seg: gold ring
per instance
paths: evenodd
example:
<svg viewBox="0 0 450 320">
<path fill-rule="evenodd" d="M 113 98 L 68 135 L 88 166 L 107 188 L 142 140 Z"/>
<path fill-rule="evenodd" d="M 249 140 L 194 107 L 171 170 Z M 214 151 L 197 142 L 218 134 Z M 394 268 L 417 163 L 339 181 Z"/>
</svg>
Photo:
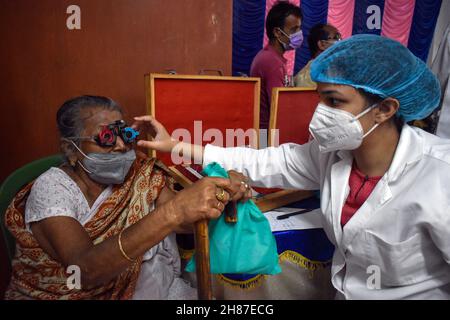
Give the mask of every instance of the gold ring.
<svg viewBox="0 0 450 320">
<path fill-rule="evenodd" d="M 249 186 L 245 181 L 241 181 L 241 185 L 242 183 L 247 190 L 249 189 Z"/>
<path fill-rule="evenodd" d="M 221 192 L 220 194 L 218 193 L 216 193 L 216 196 L 217 200 L 221 201 L 222 202 L 225 198 L 225 190 L 222 188 L 220 188 Z"/>
</svg>

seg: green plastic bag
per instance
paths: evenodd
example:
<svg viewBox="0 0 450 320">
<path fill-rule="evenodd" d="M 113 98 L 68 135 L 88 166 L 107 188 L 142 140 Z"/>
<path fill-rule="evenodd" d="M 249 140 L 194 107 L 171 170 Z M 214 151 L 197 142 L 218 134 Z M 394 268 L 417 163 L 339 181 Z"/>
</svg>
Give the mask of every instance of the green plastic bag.
<svg viewBox="0 0 450 320">
<path fill-rule="evenodd" d="M 237 203 L 237 213 L 238 221 L 234 225 L 226 222 L 223 214 L 217 219 L 209 221 L 210 257 L 210 263 L 211 273 L 216 274 L 228 273 L 251 274 L 276 274 L 282 272 L 278 262 L 278 256 L 276 242 L 270 228 L 269 222 L 253 201 L 250 200 L 245 203 Z M 215 177 L 220 177 L 229 178 L 227 173 L 218 163 L 212 163 L 203 170 L 204 175 Z M 195 272 L 195 254 L 186 265 L 186 272 Z"/>
</svg>

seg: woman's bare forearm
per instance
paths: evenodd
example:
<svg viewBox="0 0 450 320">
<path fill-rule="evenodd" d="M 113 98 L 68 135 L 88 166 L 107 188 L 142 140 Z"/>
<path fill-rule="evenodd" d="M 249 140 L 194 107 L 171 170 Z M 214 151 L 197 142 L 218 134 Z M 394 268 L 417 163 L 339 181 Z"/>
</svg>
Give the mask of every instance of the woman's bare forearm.
<svg viewBox="0 0 450 320">
<path fill-rule="evenodd" d="M 75 261 L 85 273 L 84 283 L 94 286 L 108 282 L 128 267 L 132 263 L 126 258 L 135 259 L 143 255 L 147 250 L 160 242 L 169 234 L 181 226 L 192 224 L 202 219 L 217 219 L 230 199 L 230 193 L 226 192 L 223 200 L 218 201 L 216 194 L 219 187 L 232 192 L 232 186 L 229 179 L 214 177 L 206 177 L 180 192 L 175 197 L 159 206 L 154 211 L 123 231 L 121 239 L 122 247 L 125 254 L 121 252 L 118 242 L 118 235 L 110 238 L 94 246 L 79 223 L 80 230 L 74 234 L 73 239 L 79 239 L 76 244 L 73 244 L 71 249 L 67 249 L 64 245 L 59 248 L 66 258 L 62 261 Z M 60 235 L 60 239 L 64 237 Z"/>
<path fill-rule="evenodd" d="M 176 214 L 172 211 L 170 203 L 166 205 L 159 207 L 139 221 L 126 229 L 122 233 L 121 240 L 122 248 L 128 257 L 135 259 L 144 255 L 145 252 L 160 242 L 178 227 Z M 131 265 L 131 264 L 121 252 L 118 241 L 118 234 L 98 244 L 93 246 L 85 253 L 78 257 L 77 262 L 80 266 L 80 269 L 87 274 L 81 276 L 83 284 L 92 287 L 107 283 L 118 275 Z"/>
</svg>

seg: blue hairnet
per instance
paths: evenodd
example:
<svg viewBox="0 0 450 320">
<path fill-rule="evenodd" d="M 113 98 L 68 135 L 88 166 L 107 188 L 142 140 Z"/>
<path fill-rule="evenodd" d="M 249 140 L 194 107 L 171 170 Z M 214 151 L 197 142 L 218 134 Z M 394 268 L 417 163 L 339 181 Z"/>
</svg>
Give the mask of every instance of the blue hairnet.
<svg viewBox="0 0 450 320">
<path fill-rule="evenodd" d="M 399 111 L 396 113 L 406 121 L 426 118 L 438 106 L 440 99 L 440 89 L 438 80 L 421 60 L 412 54 L 408 49 L 398 42 L 382 36 L 362 34 L 353 36 L 343 41 L 338 42 L 321 53 L 311 64 L 311 77 L 313 81 L 319 82 L 348 85 L 385 98 L 389 97 L 396 98 L 400 103 Z"/>
</svg>

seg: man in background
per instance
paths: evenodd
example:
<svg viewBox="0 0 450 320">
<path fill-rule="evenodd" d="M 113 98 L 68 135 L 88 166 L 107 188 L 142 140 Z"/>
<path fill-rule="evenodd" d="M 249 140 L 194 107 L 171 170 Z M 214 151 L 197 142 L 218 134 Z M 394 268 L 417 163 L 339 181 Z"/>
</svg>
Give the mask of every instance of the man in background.
<svg viewBox="0 0 450 320">
<path fill-rule="evenodd" d="M 311 80 L 310 73 L 310 66 L 313 60 L 325 50 L 336 42 L 342 39 L 340 34 L 338 30 L 334 26 L 327 24 L 317 24 L 311 28 L 308 37 L 308 43 L 311 54 L 312 59 L 306 64 L 304 68 L 300 70 L 294 78 L 295 86 L 299 87 L 303 87 L 316 88 L 316 83 Z"/>
<path fill-rule="evenodd" d="M 260 129 L 267 129 L 269 124 L 270 114 L 270 108 L 272 88 L 286 86 L 285 79 L 289 79 L 286 66 L 287 61 L 284 57 L 284 53 L 289 50 L 294 50 L 300 47 L 303 41 L 303 35 L 301 29 L 302 13 L 300 8 L 288 2 L 283 1 L 279 1 L 272 7 L 267 16 L 266 23 L 266 30 L 269 41 L 268 45 L 261 50 L 255 57 L 251 65 L 250 76 L 261 78 L 260 115 Z"/>
</svg>

